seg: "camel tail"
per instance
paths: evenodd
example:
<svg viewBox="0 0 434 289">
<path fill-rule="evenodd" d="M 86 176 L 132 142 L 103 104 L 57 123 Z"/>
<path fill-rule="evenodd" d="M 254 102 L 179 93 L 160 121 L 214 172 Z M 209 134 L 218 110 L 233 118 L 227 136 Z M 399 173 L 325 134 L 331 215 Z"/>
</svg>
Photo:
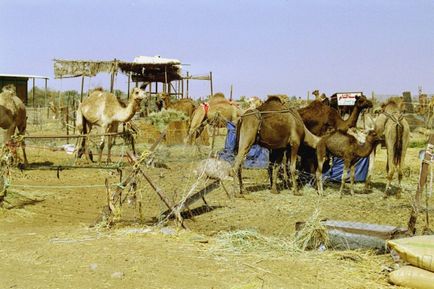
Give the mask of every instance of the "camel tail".
<svg viewBox="0 0 434 289">
<path fill-rule="evenodd" d="M 234 150 L 234 154 L 237 154 L 238 152 L 240 136 L 240 132 L 242 123 L 242 118 L 239 118 L 236 124 L 236 136 Z"/>
<path fill-rule="evenodd" d="M 403 125 L 400 123 L 396 125 L 396 138 L 394 146 L 394 161 L 395 165 L 396 165 L 400 164 L 401 160 L 402 153 L 403 147 Z"/>
<path fill-rule="evenodd" d="M 316 149 L 318 144 L 320 140 L 320 137 L 318 137 L 309 131 L 305 125 L 304 127 L 305 132 L 304 143 L 307 145 L 312 148 Z"/>
</svg>

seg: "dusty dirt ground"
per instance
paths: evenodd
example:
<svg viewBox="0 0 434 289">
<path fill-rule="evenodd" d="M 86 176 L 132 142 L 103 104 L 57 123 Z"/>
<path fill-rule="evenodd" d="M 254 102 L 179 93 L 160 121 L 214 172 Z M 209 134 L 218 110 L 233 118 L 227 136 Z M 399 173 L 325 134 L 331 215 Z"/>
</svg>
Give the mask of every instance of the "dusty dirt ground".
<svg viewBox="0 0 434 289">
<path fill-rule="evenodd" d="M 265 170 L 244 171 L 248 192 L 245 198 L 229 199 L 220 187 L 205 198 L 213 210 L 206 210 L 200 200 L 192 206 L 195 217 L 186 220 L 187 230 L 177 228 L 173 222 L 155 224 L 157 215 L 166 209 L 146 182 L 139 182 L 143 204 L 143 220 L 138 220 L 134 208 L 125 209 L 120 223 L 110 229 L 94 224 L 106 202 L 104 180 L 108 177 L 112 185 L 119 181 L 117 170 L 73 169 L 60 171 L 58 179 L 56 171 L 39 170 L 21 171 L 14 168 L 6 208 L 0 209 L 0 288 L 385 288 L 394 287 L 388 284 L 385 268 L 393 264 L 390 255 L 376 255 L 368 251 L 321 251 L 300 252 L 288 250 L 282 245 L 293 237 L 295 222 L 308 219 L 315 211 L 319 211 L 321 218 L 393 225 L 406 227 L 409 215 L 411 199 L 415 191 L 419 173 L 418 148 L 410 148 L 407 154 L 408 173 L 404 181 L 404 191 L 400 200 L 394 197 L 383 199 L 385 179 L 385 151 L 381 149 L 376 162 L 373 193 L 363 194 L 363 184 L 357 184 L 356 195 L 339 198 L 337 185 L 326 185 L 326 196 L 318 197 L 314 189 L 305 187 L 303 196 L 295 196 L 285 189 L 278 195 L 270 194 L 266 185 L 268 181 Z M 196 164 L 203 156 L 190 147 L 181 146 L 161 147 L 158 155 L 171 169 L 149 168 L 145 170 L 160 188 L 176 201 L 186 194 L 196 180 L 192 172 Z M 60 140 L 55 143 L 34 144 L 29 144 L 28 155 L 32 163 L 73 164 L 73 157 L 61 150 L 53 151 L 46 148 L 62 145 Z M 234 239 L 228 240 L 224 235 L 246 232 L 253 232 L 257 239 L 244 239 L 241 243 Z M 419 230 L 423 223 L 423 214 L 419 218 Z M 198 189 L 205 185 L 200 182 Z M 217 146 L 222 144 L 222 136 Z M 118 146 L 117 153 L 123 150 Z M 429 206 L 434 207 L 432 199 Z"/>
</svg>

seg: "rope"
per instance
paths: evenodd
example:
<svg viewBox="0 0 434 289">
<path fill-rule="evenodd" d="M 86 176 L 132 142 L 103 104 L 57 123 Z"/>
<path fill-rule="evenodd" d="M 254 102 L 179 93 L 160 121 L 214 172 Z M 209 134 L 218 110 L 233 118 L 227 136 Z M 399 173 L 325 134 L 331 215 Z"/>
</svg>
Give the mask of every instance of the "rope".
<svg viewBox="0 0 434 289">
<path fill-rule="evenodd" d="M 55 186 L 34 185 L 19 185 L 13 184 L 15 185 L 9 184 L 10 189 L 11 188 L 15 187 L 20 188 L 35 188 L 54 189 L 73 188 L 90 188 L 101 187 L 105 187 L 105 185 L 67 185 L 59 186 L 53 185 Z M 118 184 L 113 184 L 110 186 L 118 186 Z"/>
</svg>

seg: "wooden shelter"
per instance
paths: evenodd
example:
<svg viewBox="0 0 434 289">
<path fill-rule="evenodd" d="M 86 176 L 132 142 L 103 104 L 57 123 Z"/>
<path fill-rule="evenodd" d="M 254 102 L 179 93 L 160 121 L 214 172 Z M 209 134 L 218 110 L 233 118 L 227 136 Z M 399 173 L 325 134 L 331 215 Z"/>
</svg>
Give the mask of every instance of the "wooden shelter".
<svg viewBox="0 0 434 289">
<path fill-rule="evenodd" d="M 191 79 L 210 80 L 211 95 L 213 93 L 212 84 L 212 73 L 205 76 L 190 76 L 187 71 L 187 76 L 182 76 L 182 65 L 180 61 L 176 59 L 162 58 L 158 56 L 153 57 L 145 56 L 138 56 L 131 62 L 124 61 L 116 59 L 109 61 L 77 60 L 68 60 L 54 59 L 54 73 L 56 79 L 75 77 L 82 77 L 81 99 L 83 96 L 84 77 L 93 77 L 99 73 L 104 72 L 111 74 L 110 85 L 110 91 L 113 92 L 114 88 L 114 81 L 118 72 L 120 71 L 128 76 L 128 93 L 129 93 L 131 81 L 135 82 L 136 87 L 141 83 L 146 83 L 150 94 L 153 95 L 158 94 L 161 90 L 158 83 L 162 83 L 162 92 L 175 96 L 177 98 L 189 97 L 188 88 L 188 81 Z M 184 80 L 187 80 L 186 91 L 186 95 L 184 88 Z"/>
<path fill-rule="evenodd" d="M 49 78 L 45 76 L 27 75 L 4 74 L 0 74 L 0 91 L 5 86 L 9 84 L 13 84 L 16 88 L 17 96 L 28 106 L 28 79 L 32 79 L 33 92 L 32 99 L 34 101 L 35 83 L 35 79 L 45 79 L 45 97 L 47 90 L 47 83 Z"/>
</svg>

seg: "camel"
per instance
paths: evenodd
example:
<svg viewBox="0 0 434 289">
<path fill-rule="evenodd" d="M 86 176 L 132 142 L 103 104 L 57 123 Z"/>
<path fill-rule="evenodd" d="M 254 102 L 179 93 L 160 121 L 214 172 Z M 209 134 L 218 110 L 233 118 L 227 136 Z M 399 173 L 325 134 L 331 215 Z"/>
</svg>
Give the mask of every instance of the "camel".
<svg viewBox="0 0 434 289">
<path fill-rule="evenodd" d="M 195 109 L 195 105 L 192 99 L 180 99 L 175 102 L 172 101 L 170 95 L 163 93 L 161 97 L 163 101 L 165 110 L 166 109 L 171 109 L 176 110 L 182 112 L 188 116 L 190 119 L 192 115 Z"/>
<path fill-rule="evenodd" d="M 294 194 L 298 196 L 298 189 L 296 183 L 296 172 L 295 168 L 298 149 L 301 143 L 305 142 L 308 145 L 315 148 L 319 139 L 308 130 L 296 110 L 290 109 L 282 103 L 281 99 L 275 96 L 271 96 L 256 110 L 247 111 L 240 119 L 237 126 L 238 152 L 234 164 L 234 172 L 238 177 L 240 194 L 244 193 L 241 174 L 242 170 L 241 166 L 246 155 L 253 144 L 256 143 L 266 148 L 282 152 L 274 158 L 273 171 L 271 178 L 271 193 L 278 193 L 276 184 L 277 172 L 276 165 L 282 161 L 283 152 L 289 145 L 291 148 L 291 158 L 290 168 Z"/>
<path fill-rule="evenodd" d="M 342 118 L 337 110 L 327 105 L 327 101 L 321 100 L 316 100 L 312 102 L 306 107 L 299 109 L 298 111 L 307 129 L 317 136 L 321 136 L 332 130 L 337 130 L 341 132 L 347 132 L 349 128 L 356 126 L 359 115 L 365 109 L 371 108 L 373 105 L 371 101 L 366 98 L 367 97 L 363 95 L 359 97 L 356 97 L 356 101 L 354 107 L 348 119 L 344 120 Z M 314 174 L 316 171 L 317 161 L 315 151 L 308 147 L 302 145 L 298 154 L 301 156 L 301 169 L 306 172 Z"/>
<path fill-rule="evenodd" d="M 398 190 L 395 196 L 400 197 L 401 189 L 401 182 L 403 174 L 402 170 L 404 165 L 405 157 L 410 135 L 410 130 L 409 125 L 402 113 L 403 109 L 403 104 L 401 99 L 390 99 L 382 105 L 382 111 L 375 121 L 375 130 L 378 135 L 383 136 L 387 151 L 387 163 L 386 167 L 387 175 L 387 182 L 384 196 L 387 197 L 391 188 L 391 183 L 396 169 L 398 173 Z M 370 164 L 366 185 L 366 189 L 370 188 L 371 177 L 375 158 L 375 150 L 370 158 Z"/>
<path fill-rule="evenodd" d="M 351 183 L 350 190 L 352 196 L 354 193 L 353 184 L 354 186 L 355 164 L 359 158 L 369 156 L 380 140 L 375 131 L 370 131 L 366 137 L 365 143 L 360 144 L 354 136 L 339 131 L 335 131 L 322 137 L 318 144 L 316 153 L 318 161 L 318 165 L 316 173 L 316 177 L 319 195 L 323 195 L 323 188 L 322 177 L 323 165 L 326 159 L 326 154 L 331 154 L 344 160 L 344 166 L 340 190 L 341 199 L 342 198 L 347 176 L 348 169 L 350 169 L 350 179 Z"/>
<path fill-rule="evenodd" d="M 26 108 L 24 104 L 20 98 L 16 94 L 16 89 L 14 85 L 11 84 L 4 86 L 0 95 L 0 127 L 5 130 L 3 135 L 3 139 L 4 143 L 10 146 L 14 146 L 11 140 L 12 137 L 15 133 L 16 128 L 20 136 L 25 134 L 27 123 Z M 22 140 L 21 145 L 24 160 L 24 164 L 27 166 L 28 162 L 25 150 L 25 144 Z"/>
<path fill-rule="evenodd" d="M 97 126 L 99 134 L 113 133 L 117 132 L 118 124 L 128 122 L 140 108 L 140 103 L 145 97 L 145 91 L 139 88 L 133 88 L 131 94 L 130 99 L 126 107 L 121 103 L 118 100 L 114 94 L 107 92 L 103 92 L 102 89 L 94 90 L 83 102 L 79 104 L 76 116 L 76 126 L 79 132 L 85 134 L 90 133 L 93 126 Z M 105 137 L 102 135 L 99 147 L 99 155 L 98 162 L 101 164 L 102 154 L 105 144 Z M 107 163 L 111 162 L 111 158 L 112 136 L 108 136 L 107 139 L 108 150 Z M 85 143 L 87 138 L 83 138 L 82 144 L 78 152 L 78 156 L 88 151 Z"/>
<path fill-rule="evenodd" d="M 198 137 L 207 123 L 208 123 L 216 127 L 226 127 L 226 123 L 230 121 L 235 123 L 238 119 L 241 114 L 240 109 L 234 104 L 225 98 L 222 93 L 215 93 L 210 99 L 208 103 L 203 103 L 196 108 L 192 114 L 187 136 L 186 141 L 192 142 Z"/>
</svg>

